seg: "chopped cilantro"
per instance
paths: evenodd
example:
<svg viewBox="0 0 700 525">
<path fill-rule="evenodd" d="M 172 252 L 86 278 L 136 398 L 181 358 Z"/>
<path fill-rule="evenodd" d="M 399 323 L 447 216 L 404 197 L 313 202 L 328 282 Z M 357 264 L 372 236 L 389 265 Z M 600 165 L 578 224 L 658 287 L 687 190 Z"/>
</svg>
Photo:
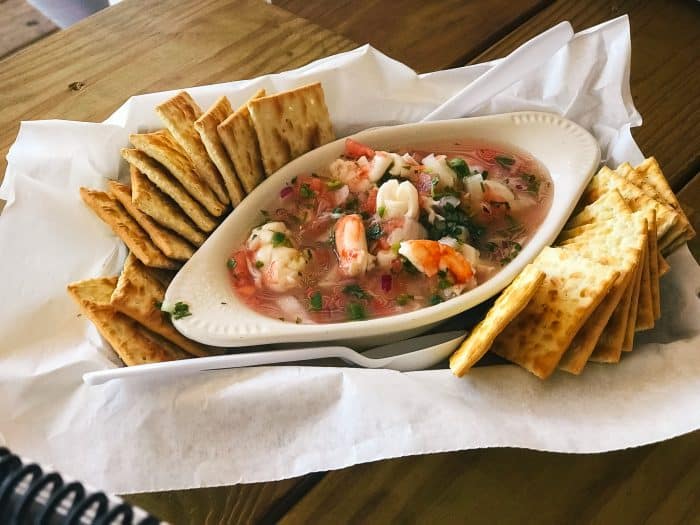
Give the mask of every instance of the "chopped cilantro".
<svg viewBox="0 0 700 525">
<path fill-rule="evenodd" d="M 488 171 L 486 170 L 484 170 L 481 175 L 482 177 L 482 179 L 486 180 L 488 176 Z"/>
<path fill-rule="evenodd" d="M 175 303 L 172 313 L 171 313 L 173 318 L 176 320 L 192 315 L 189 309 L 189 304 L 179 301 Z"/>
<path fill-rule="evenodd" d="M 391 249 L 394 254 L 398 254 L 399 252 L 400 247 L 400 243 L 398 242 L 391 244 Z"/>
<path fill-rule="evenodd" d="M 329 180 L 326 184 L 327 188 L 330 190 L 336 190 L 344 186 L 346 184 L 339 180 Z"/>
<path fill-rule="evenodd" d="M 376 240 L 380 238 L 383 232 L 380 224 L 376 223 L 370 225 L 366 232 L 367 240 Z"/>
<path fill-rule="evenodd" d="M 466 177 L 470 175 L 469 168 L 465 160 L 461 158 L 453 158 L 448 161 L 448 164 L 453 171 L 458 175 L 458 177 L 462 178 Z"/>
<path fill-rule="evenodd" d="M 231 258 L 229 258 L 226 263 L 228 268 L 231 269 L 235 269 L 237 265 L 237 261 L 235 259 Z"/>
<path fill-rule="evenodd" d="M 272 243 L 273 247 L 285 246 L 289 246 L 290 244 L 289 240 L 288 240 L 286 235 L 282 232 L 275 231 L 272 235 Z"/>
<path fill-rule="evenodd" d="M 380 218 L 383 218 L 385 214 L 386 210 L 386 207 L 384 206 L 380 206 L 377 211 L 378 214 Z"/>
<path fill-rule="evenodd" d="M 347 313 L 349 320 L 361 320 L 366 318 L 366 313 L 364 308 L 361 304 L 355 303 L 349 303 L 346 308 Z"/>
<path fill-rule="evenodd" d="M 428 304 L 432 306 L 432 305 L 436 305 L 442 302 L 443 302 L 443 300 L 441 296 L 437 294 L 433 294 L 429 299 Z"/>
<path fill-rule="evenodd" d="M 264 266 L 264 262 L 259 260 L 258 259 L 255 263 L 256 268 L 260 269 L 261 268 Z"/>
<path fill-rule="evenodd" d="M 304 183 L 300 185 L 300 193 L 301 197 L 306 198 L 310 198 L 314 197 L 315 193 L 309 186 L 308 184 Z"/>
<path fill-rule="evenodd" d="M 403 306 L 407 304 L 414 299 L 414 295 L 408 294 L 403 293 L 405 294 L 400 294 L 396 299 L 396 303 L 401 306 Z"/>
<path fill-rule="evenodd" d="M 446 236 L 460 238 L 466 229 L 473 244 L 477 244 L 486 229 L 476 222 L 463 210 L 446 202 L 441 213 L 443 219 L 438 218 L 431 224 L 427 219 L 427 215 L 422 213 L 421 222 L 428 231 L 430 240 L 438 240 Z"/>
<path fill-rule="evenodd" d="M 514 164 L 515 160 L 513 158 L 505 156 L 496 156 L 495 159 L 502 167 L 508 167 Z"/>
<path fill-rule="evenodd" d="M 354 297 L 358 299 L 370 299 L 372 296 L 365 291 L 357 284 L 349 284 L 343 288 L 343 293 Z"/>
<path fill-rule="evenodd" d="M 313 311 L 320 311 L 322 308 L 322 297 L 320 292 L 316 290 L 311 296 L 309 302 L 309 309 Z"/>
<path fill-rule="evenodd" d="M 405 257 L 401 256 L 402 265 L 404 270 L 408 273 L 411 274 L 416 274 L 420 273 L 418 269 Z"/>
<path fill-rule="evenodd" d="M 370 218 L 371 216 L 371 214 L 370 213 L 366 211 L 362 211 L 360 214 L 363 220 L 366 220 Z"/>
</svg>

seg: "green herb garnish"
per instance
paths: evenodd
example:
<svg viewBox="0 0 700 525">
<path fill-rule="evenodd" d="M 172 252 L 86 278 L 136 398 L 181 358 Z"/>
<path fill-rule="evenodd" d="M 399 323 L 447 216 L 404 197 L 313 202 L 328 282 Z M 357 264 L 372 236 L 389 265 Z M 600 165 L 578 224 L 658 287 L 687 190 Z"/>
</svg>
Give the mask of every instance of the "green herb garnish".
<svg viewBox="0 0 700 525">
<path fill-rule="evenodd" d="M 385 214 L 386 210 L 386 207 L 384 206 L 380 206 L 377 211 L 378 214 L 380 218 L 383 218 Z"/>
<path fill-rule="evenodd" d="M 461 158 L 453 158 L 448 161 L 449 167 L 461 178 L 468 177 L 470 174 L 469 168 L 465 160 Z"/>
<path fill-rule="evenodd" d="M 349 303 L 346 308 L 347 315 L 350 320 L 361 320 L 366 318 L 366 314 L 365 309 L 361 304 L 355 303 Z"/>
<path fill-rule="evenodd" d="M 435 220 L 432 224 L 428 221 L 427 214 L 422 214 L 420 221 L 423 226 L 428 230 L 430 240 L 438 240 L 446 236 L 453 237 L 459 239 L 466 229 L 473 244 L 477 244 L 484 232 L 485 228 L 472 219 L 465 211 L 446 202 L 441 213 L 443 218 Z"/>
<path fill-rule="evenodd" d="M 272 243 L 273 247 L 285 246 L 289 246 L 290 244 L 289 240 L 288 240 L 286 235 L 282 232 L 275 231 L 272 235 Z"/>
<path fill-rule="evenodd" d="M 367 240 L 376 240 L 380 238 L 383 232 L 380 224 L 376 223 L 370 225 L 366 232 Z"/>
<path fill-rule="evenodd" d="M 322 297 L 320 292 L 316 290 L 311 296 L 309 302 L 309 309 L 313 311 L 320 311 L 322 308 Z"/>
<path fill-rule="evenodd" d="M 326 185 L 329 190 L 336 190 L 344 186 L 346 184 L 339 180 L 331 180 L 327 182 L 326 181 Z"/>
<path fill-rule="evenodd" d="M 235 269 L 237 265 L 237 261 L 233 258 L 229 258 L 226 263 L 228 268 L 231 269 Z"/>
<path fill-rule="evenodd" d="M 414 296 L 410 294 L 400 294 L 396 299 L 396 303 L 401 306 L 403 306 L 407 304 L 414 299 Z"/>
<path fill-rule="evenodd" d="M 260 269 L 261 268 L 264 266 L 264 262 L 259 260 L 258 259 L 255 263 L 256 268 Z"/>
<path fill-rule="evenodd" d="M 436 305 L 442 302 L 443 302 L 443 300 L 441 296 L 437 294 L 433 294 L 429 299 L 428 304 L 432 306 L 432 305 Z"/>
<path fill-rule="evenodd" d="M 347 295 L 353 296 L 358 299 L 370 299 L 372 296 L 365 291 L 357 284 L 351 284 L 344 287 L 343 292 Z"/>
<path fill-rule="evenodd" d="M 404 256 L 400 256 L 402 262 L 402 266 L 405 271 L 410 274 L 418 274 L 420 273 L 418 269 L 405 257 Z"/>
<path fill-rule="evenodd" d="M 508 167 L 514 164 L 515 160 L 513 158 L 505 156 L 496 156 L 495 159 L 502 167 Z"/>
<path fill-rule="evenodd" d="M 300 186 L 300 196 L 304 198 L 310 198 L 314 197 L 315 193 L 309 186 L 308 184 L 304 183 Z"/>
<path fill-rule="evenodd" d="M 391 244 L 391 249 L 394 254 L 398 254 L 400 249 L 400 243 L 398 242 Z"/>
</svg>

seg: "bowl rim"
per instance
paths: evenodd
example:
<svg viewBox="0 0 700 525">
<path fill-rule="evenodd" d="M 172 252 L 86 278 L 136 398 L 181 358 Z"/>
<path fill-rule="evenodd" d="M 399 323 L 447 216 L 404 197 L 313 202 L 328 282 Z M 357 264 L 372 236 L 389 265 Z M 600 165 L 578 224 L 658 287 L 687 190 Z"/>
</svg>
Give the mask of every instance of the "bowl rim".
<svg viewBox="0 0 700 525">
<path fill-rule="evenodd" d="M 554 241 L 600 162 L 600 148 L 594 137 L 579 125 L 557 114 L 534 111 L 525 111 L 476 117 L 373 127 L 333 141 L 294 159 L 262 182 L 219 226 L 178 273 L 168 287 L 163 303 L 166 308 L 179 300 L 193 302 L 180 292 L 183 282 L 217 242 L 250 210 L 263 208 L 293 176 L 309 170 L 308 166 L 326 156 L 337 157 L 336 151 L 342 151 L 346 137 L 368 143 L 390 142 L 392 135 L 407 134 L 418 129 L 429 135 L 449 134 L 452 130 L 469 129 L 481 125 L 506 125 L 510 127 L 533 125 L 545 128 L 549 126 L 565 132 L 579 143 L 584 160 L 576 164 L 578 180 L 567 179 L 573 184 L 562 212 L 553 217 L 557 195 L 558 184 L 547 163 L 527 148 L 506 139 L 502 141 L 531 154 L 549 170 L 553 185 L 552 204 L 542 223 L 518 256 L 487 281 L 460 295 L 433 306 L 427 306 L 414 311 L 365 320 L 318 324 L 297 324 L 265 316 L 256 312 L 237 299 L 229 284 L 234 306 L 244 309 L 232 316 L 230 322 L 216 325 L 205 319 L 207 313 L 189 316 L 173 321 L 174 326 L 186 337 L 207 344 L 232 347 L 265 344 L 279 342 L 345 341 L 392 334 L 429 327 L 480 304 L 503 290 L 542 249 Z M 421 141 L 426 144 L 435 139 L 428 138 Z M 404 145 L 416 145 L 421 142 L 415 141 Z M 230 252 L 237 243 L 231 242 Z M 227 271 L 222 261 L 222 271 Z"/>
</svg>

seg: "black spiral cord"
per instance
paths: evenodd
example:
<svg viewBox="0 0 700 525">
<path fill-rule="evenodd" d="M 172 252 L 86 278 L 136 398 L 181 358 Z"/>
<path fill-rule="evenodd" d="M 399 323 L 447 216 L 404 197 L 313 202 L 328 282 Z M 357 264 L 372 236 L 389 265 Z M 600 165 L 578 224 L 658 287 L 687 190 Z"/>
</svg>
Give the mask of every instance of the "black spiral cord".
<svg viewBox="0 0 700 525">
<path fill-rule="evenodd" d="M 20 457 L 4 447 L 0 447 L 0 525 L 78 525 L 82 524 L 103 525 L 157 525 L 161 523 L 158 519 L 115 498 L 111 498 L 103 492 L 87 492 L 83 484 L 73 481 L 66 483 L 57 472 L 45 473 L 37 463 L 24 464 Z"/>
</svg>

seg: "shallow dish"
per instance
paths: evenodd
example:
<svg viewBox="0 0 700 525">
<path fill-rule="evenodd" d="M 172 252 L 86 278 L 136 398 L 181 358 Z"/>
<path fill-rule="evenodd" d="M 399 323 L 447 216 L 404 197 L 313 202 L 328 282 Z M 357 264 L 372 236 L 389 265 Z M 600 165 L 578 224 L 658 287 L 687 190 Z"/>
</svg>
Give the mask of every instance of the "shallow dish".
<svg viewBox="0 0 700 525">
<path fill-rule="evenodd" d="M 491 142 L 512 145 L 534 156 L 548 171 L 553 183 L 553 200 L 550 210 L 541 226 L 516 258 L 490 279 L 466 293 L 437 305 L 406 313 L 376 319 L 328 324 L 297 324 L 281 321 L 259 314 L 242 303 L 232 290 L 226 262 L 234 248 L 244 242 L 252 228 L 259 224 L 261 210 L 277 198 L 282 187 L 296 175 L 310 172 L 329 163 L 343 153 L 345 139 L 337 140 L 292 161 L 266 180 L 235 209 L 177 274 L 165 294 L 164 309 L 180 301 L 187 304 L 192 315 L 174 321 L 175 327 L 188 338 L 211 345 L 233 347 L 280 342 L 351 341 L 356 345 L 380 344 L 389 340 L 413 336 L 450 317 L 477 305 L 498 293 L 546 246 L 552 243 L 563 226 L 600 161 L 600 151 L 595 138 L 578 125 L 557 115 L 539 112 L 520 112 L 500 115 L 411 124 L 371 129 L 355 134 L 353 138 L 374 148 L 390 150 L 458 139 Z"/>
</svg>

